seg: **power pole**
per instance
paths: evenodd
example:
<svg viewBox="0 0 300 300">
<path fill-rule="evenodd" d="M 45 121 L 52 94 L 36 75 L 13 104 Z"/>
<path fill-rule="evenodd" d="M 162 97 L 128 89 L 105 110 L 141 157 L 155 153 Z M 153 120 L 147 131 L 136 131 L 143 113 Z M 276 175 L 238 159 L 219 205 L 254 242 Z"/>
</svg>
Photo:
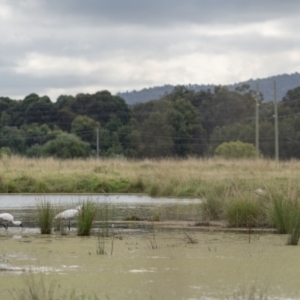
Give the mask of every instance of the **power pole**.
<svg viewBox="0 0 300 300">
<path fill-rule="evenodd" d="M 279 151 L 278 134 L 278 120 L 277 103 L 277 93 L 276 82 L 274 79 L 274 109 L 275 127 L 275 159 L 277 163 L 279 160 Z"/>
<path fill-rule="evenodd" d="M 96 130 L 97 142 L 96 140 L 97 146 L 97 160 L 99 157 L 99 128 L 97 128 Z"/>
<path fill-rule="evenodd" d="M 259 89 L 258 84 L 257 82 L 256 89 L 256 121 L 256 139 L 255 143 L 256 149 L 256 159 L 260 158 L 259 157 Z"/>
</svg>

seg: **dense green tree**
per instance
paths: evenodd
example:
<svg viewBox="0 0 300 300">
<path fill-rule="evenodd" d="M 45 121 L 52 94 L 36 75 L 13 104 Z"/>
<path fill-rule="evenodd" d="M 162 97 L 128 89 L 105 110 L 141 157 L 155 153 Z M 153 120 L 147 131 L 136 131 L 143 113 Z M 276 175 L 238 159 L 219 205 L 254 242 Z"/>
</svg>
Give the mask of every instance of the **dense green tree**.
<svg viewBox="0 0 300 300">
<path fill-rule="evenodd" d="M 59 158 L 67 159 L 79 157 L 85 157 L 89 156 L 89 152 L 90 148 L 88 143 L 83 142 L 79 137 L 73 134 L 63 133 L 59 135 L 53 140 L 49 141 L 42 146 L 41 152 L 43 156 L 53 156 Z"/>
<path fill-rule="evenodd" d="M 122 155 L 123 153 L 123 148 L 119 140 L 119 136 L 117 132 L 112 132 L 111 135 L 111 147 L 107 149 L 105 155 L 108 156 L 112 157 L 118 155 Z"/>
<path fill-rule="evenodd" d="M 1 113 L 6 111 L 10 108 L 15 106 L 18 102 L 15 100 L 13 100 L 7 97 L 0 97 L 0 116 L 1 114 Z"/>
<path fill-rule="evenodd" d="M 86 116 L 77 116 L 73 121 L 71 127 L 71 132 L 75 134 L 80 137 L 83 141 L 89 143 L 92 149 L 96 149 L 97 144 L 96 146 L 97 137 L 96 133 L 97 127 L 100 131 L 101 126 L 99 122 L 98 122 L 93 119 Z"/>
<path fill-rule="evenodd" d="M 174 151 L 176 155 L 180 157 L 184 157 L 190 154 L 191 148 L 191 142 L 192 138 L 190 134 L 188 133 L 184 115 L 177 110 L 175 109 L 171 109 L 166 112 L 166 117 L 168 122 L 172 128 L 172 134 L 174 145 Z"/>
<path fill-rule="evenodd" d="M 205 131 L 202 126 L 200 117 L 195 108 L 190 101 L 183 99 L 178 98 L 174 103 L 174 108 L 183 115 L 187 134 L 191 137 L 188 142 L 189 144 L 190 154 L 200 156 L 198 155 L 203 155 L 206 147 L 205 135 L 206 137 Z M 184 128 L 181 128 L 181 132 L 183 133 Z"/>
<path fill-rule="evenodd" d="M 240 141 L 232 141 L 230 142 L 225 142 L 218 146 L 215 151 L 215 155 L 218 156 L 228 159 L 247 158 L 255 158 L 256 156 L 256 150 L 254 145 L 249 143 L 244 143 Z"/>
<path fill-rule="evenodd" d="M 119 118 L 116 115 L 112 114 L 109 119 L 105 126 L 105 128 L 111 132 L 111 133 L 116 132 L 119 130 L 117 129 L 123 126 L 123 125 Z"/>
<path fill-rule="evenodd" d="M 9 114 L 7 114 L 7 111 L 6 113 L 5 111 L 1 113 L 0 120 L 0 127 L 3 126 L 8 126 L 10 124 L 10 120 L 11 118 Z"/>
<path fill-rule="evenodd" d="M 255 118 L 256 93 L 246 85 L 238 87 L 235 91 L 230 91 L 225 87 L 219 86 L 213 90 L 195 92 L 183 86 L 178 86 L 170 93 L 166 94 L 160 99 L 134 105 L 130 108 L 123 99 L 107 91 L 103 91 L 92 94 L 79 94 L 75 96 L 61 95 L 54 104 L 46 95 L 42 97 L 33 93 L 18 101 L 4 97 L 0 97 L 0 147 L 9 147 L 13 153 L 35 156 L 42 155 L 46 144 L 57 144 L 57 136 L 63 132 L 74 133 L 83 142 L 87 142 L 91 150 L 95 152 L 96 146 L 96 128 L 100 127 L 100 155 L 106 156 L 113 155 L 124 155 L 130 157 L 164 157 L 171 156 L 186 157 L 190 155 L 197 156 L 212 154 L 219 145 L 225 142 L 238 141 L 255 144 Z M 281 159 L 300 158 L 298 148 L 300 141 L 300 87 L 295 89 L 288 91 L 282 102 L 278 102 L 279 138 L 279 155 Z M 274 157 L 274 146 L 275 142 L 274 127 L 274 103 L 263 103 L 261 95 L 259 100 L 260 126 L 260 150 L 265 157 Z M 64 154 L 59 154 L 60 157 L 69 156 Z"/>
<path fill-rule="evenodd" d="M 132 107 L 133 115 L 133 116 L 137 121 L 141 125 L 145 120 L 149 118 L 152 113 L 158 112 L 162 113 L 172 107 L 172 103 L 166 99 L 164 98 L 160 100 L 155 100 L 149 101 L 145 103 L 138 103 Z"/>
<path fill-rule="evenodd" d="M 246 94 L 244 95 L 237 92 L 230 91 L 224 87 L 216 87 L 214 95 L 210 98 L 204 99 L 199 109 L 200 115 L 202 122 L 204 128 L 209 135 L 213 132 L 214 128 L 218 126 L 220 127 L 231 124 L 236 123 L 246 123 L 253 122 L 255 115 L 255 109 L 256 101 L 251 94 Z"/>
<path fill-rule="evenodd" d="M 225 142 L 229 142 L 238 140 L 245 143 L 250 143 L 254 144 L 255 142 L 255 129 L 254 124 L 246 124 L 234 123 L 236 124 L 231 124 L 226 126 L 220 127 L 215 127 L 214 130 L 211 135 L 210 140 L 210 147 L 209 151 L 212 155 L 214 153 L 216 148 L 221 144 Z"/>
<path fill-rule="evenodd" d="M 125 156 L 132 157 L 137 157 L 139 152 L 140 152 L 141 138 L 141 134 L 138 122 L 133 118 L 132 117 L 130 121 L 128 124 L 118 128 L 119 141 L 123 148 L 123 153 Z"/>
<path fill-rule="evenodd" d="M 72 109 L 76 114 L 85 115 L 94 119 L 100 122 L 103 127 L 109 120 L 113 113 L 124 125 L 127 124 L 130 119 L 130 111 L 128 106 L 124 100 L 120 97 L 111 95 L 108 91 L 102 91 L 91 95 L 89 94 L 80 94 L 75 97 L 75 101 L 72 103 Z"/>
<path fill-rule="evenodd" d="M 103 157 L 104 156 L 108 149 L 112 147 L 112 142 L 111 133 L 106 129 L 101 129 L 99 135 L 100 143 L 99 149 L 100 147 L 100 153 Z"/>
<path fill-rule="evenodd" d="M 70 132 L 71 130 L 73 120 L 75 119 L 77 115 L 73 112 L 72 111 L 70 107 L 66 106 L 65 106 L 58 111 L 57 116 L 57 125 L 64 131 Z"/>
<path fill-rule="evenodd" d="M 71 107 L 72 103 L 75 101 L 75 97 L 74 97 L 70 95 L 63 95 L 59 96 L 55 104 L 55 105 L 57 109 L 58 110 L 59 110 L 65 107 Z"/>
<path fill-rule="evenodd" d="M 39 125 L 35 123 L 31 123 L 33 124 L 26 125 L 22 125 L 21 128 L 24 133 L 24 135 L 26 147 L 30 147 L 36 144 L 41 145 L 45 143 L 50 140 L 54 139 L 58 134 L 62 133 L 62 131 L 56 126 L 54 126 L 52 130 L 47 124 Z"/>
<path fill-rule="evenodd" d="M 0 148 L 2 147 L 6 147 L 10 148 L 13 153 L 18 154 L 24 153 L 26 148 L 26 137 L 23 130 L 16 128 L 18 127 L 3 126 L 0 131 Z"/>
<path fill-rule="evenodd" d="M 0 158 L 6 155 L 7 156 L 11 156 L 12 154 L 12 152 L 10 148 L 8 147 L 1 147 L 0 150 Z"/>
<path fill-rule="evenodd" d="M 52 126 L 57 123 L 57 109 L 55 105 L 51 102 L 50 98 L 46 96 L 42 97 L 38 97 L 39 96 L 35 95 L 36 97 L 31 97 L 29 102 L 28 98 L 26 103 L 24 99 L 23 105 L 26 106 L 25 113 L 25 123 L 27 124 L 36 123 L 40 125 L 45 124 L 49 125 L 47 126 Z"/>
<path fill-rule="evenodd" d="M 168 157 L 173 155 L 174 144 L 172 134 L 172 127 L 168 123 L 165 118 L 163 114 L 156 112 L 151 114 L 149 118 L 143 122 L 141 130 L 141 146 L 139 155 L 142 157 Z"/>
<path fill-rule="evenodd" d="M 300 122 L 300 118 L 299 116 L 295 118 L 288 118 L 284 119 L 279 122 L 279 157 L 282 159 L 300 158 L 299 146 L 300 144 L 300 131 L 298 130 L 299 120 Z"/>
<path fill-rule="evenodd" d="M 260 150 L 264 156 L 264 157 L 273 158 L 275 154 L 275 137 L 274 122 L 265 121 L 261 121 L 259 125 L 259 144 Z"/>
</svg>

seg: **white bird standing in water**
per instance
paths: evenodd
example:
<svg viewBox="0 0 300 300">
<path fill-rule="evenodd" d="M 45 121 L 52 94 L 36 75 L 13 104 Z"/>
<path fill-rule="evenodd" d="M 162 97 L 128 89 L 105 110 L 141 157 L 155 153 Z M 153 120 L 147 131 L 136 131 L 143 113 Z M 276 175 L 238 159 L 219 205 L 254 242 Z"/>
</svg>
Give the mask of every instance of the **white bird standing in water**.
<svg viewBox="0 0 300 300">
<path fill-rule="evenodd" d="M 66 220 L 70 221 L 68 223 L 69 232 L 70 230 L 70 228 L 71 220 L 78 216 L 80 211 L 83 209 L 83 205 L 80 205 L 73 209 L 69 209 L 64 211 L 60 213 L 55 216 L 55 219 Z"/>
<path fill-rule="evenodd" d="M 11 224 L 22 227 L 23 228 L 22 222 L 20 221 L 14 221 L 14 219 L 13 215 L 12 215 L 8 213 L 4 213 L 0 214 L 0 224 L 1 226 L 2 224 L 7 231 L 8 225 L 9 224 Z"/>
</svg>

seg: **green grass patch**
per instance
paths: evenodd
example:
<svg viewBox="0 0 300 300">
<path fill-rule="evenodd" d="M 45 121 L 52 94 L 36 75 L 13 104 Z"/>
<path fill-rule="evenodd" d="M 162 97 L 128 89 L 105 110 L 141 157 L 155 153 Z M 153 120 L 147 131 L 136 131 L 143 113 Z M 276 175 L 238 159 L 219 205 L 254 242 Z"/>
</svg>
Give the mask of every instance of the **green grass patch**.
<svg viewBox="0 0 300 300">
<path fill-rule="evenodd" d="M 88 200 L 82 203 L 83 207 L 83 209 L 79 212 L 78 221 L 78 228 L 77 235 L 80 236 L 90 236 L 93 223 L 95 219 L 97 211 L 97 204 L 90 200 Z"/>
<path fill-rule="evenodd" d="M 51 203 L 44 201 L 40 201 L 37 205 L 36 207 L 37 217 L 38 226 L 40 229 L 41 234 L 51 234 L 52 230 L 52 222 L 55 214 L 53 206 L 52 207 Z"/>
<path fill-rule="evenodd" d="M 133 193 L 143 193 L 145 190 L 146 185 L 142 177 L 138 177 L 132 182 L 128 182 L 128 185 L 126 189 L 126 192 Z"/>
<path fill-rule="evenodd" d="M 288 245 L 297 245 L 299 241 L 300 235 L 300 201 L 298 197 L 299 193 L 299 186 L 295 184 L 295 185 L 292 184 L 285 187 L 284 189 L 279 186 L 273 186 L 273 190 L 269 191 L 270 198 L 269 217 L 270 221 L 280 234 L 289 234 L 287 242 Z"/>
<path fill-rule="evenodd" d="M 264 221 L 264 216 L 261 204 L 257 199 L 248 195 L 247 196 L 237 196 L 227 201 L 224 207 L 224 217 L 228 225 L 234 227 L 256 227 L 261 225 Z"/>
</svg>

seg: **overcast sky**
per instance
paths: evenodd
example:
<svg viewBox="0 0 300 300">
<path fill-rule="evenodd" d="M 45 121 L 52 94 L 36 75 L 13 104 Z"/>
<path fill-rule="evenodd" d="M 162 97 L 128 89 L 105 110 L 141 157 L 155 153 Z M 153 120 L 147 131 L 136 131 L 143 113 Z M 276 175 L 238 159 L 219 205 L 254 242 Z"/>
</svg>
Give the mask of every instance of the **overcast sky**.
<svg viewBox="0 0 300 300">
<path fill-rule="evenodd" d="M 22 99 L 31 92 L 49 96 L 54 102 L 60 94 L 94 93 L 105 89 L 113 93 L 134 90 L 167 84 L 229 84 L 246 80 L 266 77 L 285 73 L 289 74 L 300 71 L 300 17 L 300 0 L 184 0 L 19 0 L 0 0 L 0 96 L 6 96 L 16 99 Z"/>
</svg>

